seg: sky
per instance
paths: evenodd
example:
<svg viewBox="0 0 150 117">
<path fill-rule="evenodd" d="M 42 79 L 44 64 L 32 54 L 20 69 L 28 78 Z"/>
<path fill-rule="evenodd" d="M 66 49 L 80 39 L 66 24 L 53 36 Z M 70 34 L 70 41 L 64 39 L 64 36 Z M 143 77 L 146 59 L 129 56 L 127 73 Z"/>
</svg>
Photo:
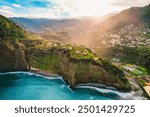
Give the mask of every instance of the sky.
<svg viewBox="0 0 150 117">
<path fill-rule="evenodd" d="M 121 11 L 121 10 L 136 6 L 144 6 L 149 4 L 150 2 L 150 0 L 0 0 L 0 14 L 5 16 L 8 17 L 23 17 L 42 18 L 58 18 L 75 17 L 94 16 L 101 16 L 106 15 L 110 13 L 113 13 Z"/>
</svg>

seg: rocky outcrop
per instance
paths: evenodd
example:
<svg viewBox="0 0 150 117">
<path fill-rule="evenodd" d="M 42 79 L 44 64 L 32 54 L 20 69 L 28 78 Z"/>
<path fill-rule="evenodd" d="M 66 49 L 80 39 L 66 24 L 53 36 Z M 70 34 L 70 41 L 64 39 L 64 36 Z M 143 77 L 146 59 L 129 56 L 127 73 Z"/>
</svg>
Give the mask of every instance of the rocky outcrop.
<svg viewBox="0 0 150 117">
<path fill-rule="evenodd" d="M 110 63 L 100 58 L 95 60 L 92 58 L 72 58 L 74 57 L 70 54 L 74 54 L 72 50 L 68 50 L 57 47 L 53 47 L 46 50 L 38 49 L 32 48 L 30 51 L 31 59 L 31 63 L 32 67 L 40 69 L 47 71 L 52 71 L 62 76 L 67 83 L 73 88 L 78 84 L 89 83 L 99 83 L 104 84 L 107 86 L 112 86 L 116 88 L 121 91 L 130 91 L 131 89 L 131 87 L 128 81 L 125 77 L 123 71 L 118 68 L 114 66 Z M 72 48 L 74 48 L 73 45 Z"/>
<path fill-rule="evenodd" d="M 25 51 L 24 45 L 19 42 L 21 40 L 26 38 L 26 34 L 24 30 L 23 30 L 12 22 L 5 17 L 0 15 L 0 72 L 17 71 L 19 70 L 20 71 L 28 70 L 27 55 Z"/>
<path fill-rule="evenodd" d="M 21 45 L 18 44 L 17 46 L 19 47 L 16 47 L 12 44 L 8 42 L 4 41 L 0 41 L 0 72 L 16 71 L 22 71 L 27 70 L 29 69 L 28 64 L 26 60 L 26 57 L 24 49 Z"/>
<path fill-rule="evenodd" d="M 83 46 L 76 46 L 60 44 L 60 43 L 55 44 L 51 42 L 44 40 L 26 39 L 26 34 L 23 30 L 3 16 L 0 16 L 0 29 L 0 72 L 16 71 L 20 71 L 29 70 L 29 62 L 31 63 L 31 67 L 32 67 L 56 73 L 62 76 L 67 83 L 73 88 L 78 84 L 85 83 L 99 83 L 104 84 L 108 86 L 113 86 L 117 88 L 119 90 L 126 91 L 130 91 L 131 87 L 128 81 L 125 77 L 123 71 L 118 68 L 114 66 L 109 62 L 101 58 L 99 58 L 89 49 Z"/>
</svg>

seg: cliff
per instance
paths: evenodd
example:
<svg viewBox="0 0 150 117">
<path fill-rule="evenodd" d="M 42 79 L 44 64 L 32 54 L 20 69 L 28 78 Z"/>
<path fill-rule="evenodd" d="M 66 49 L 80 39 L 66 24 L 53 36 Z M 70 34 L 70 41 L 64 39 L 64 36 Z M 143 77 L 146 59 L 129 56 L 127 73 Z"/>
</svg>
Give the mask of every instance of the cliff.
<svg viewBox="0 0 150 117">
<path fill-rule="evenodd" d="M 98 57 L 90 50 L 87 48 L 83 46 L 67 45 L 62 44 L 64 45 L 59 44 L 51 45 L 47 42 L 44 42 L 42 47 L 42 43 L 38 45 L 30 47 L 29 48 L 31 66 L 35 68 L 41 69 L 50 72 L 56 73 L 62 76 L 67 83 L 73 88 L 78 84 L 87 83 L 99 83 L 104 84 L 108 86 L 112 86 L 122 91 L 130 91 L 131 87 L 122 70 L 113 65 L 108 61 Z M 47 46 L 45 44 L 50 45 L 46 47 Z"/>
<path fill-rule="evenodd" d="M 12 22 L 8 20 L 8 19 L 3 16 L 0 15 L 0 72 L 13 71 L 23 70 L 28 70 L 28 64 L 26 60 L 27 58 L 25 50 L 24 45 L 19 42 L 19 40 L 25 39 L 26 35 L 25 37 L 26 33 L 25 34 L 24 30 L 23 30 Z"/>
<path fill-rule="evenodd" d="M 0 72 L 16 71 L 20 71 L 29 70 L 30 63 L 32 67 L 44 70 L 49 72 L 53 72 L 58 74 L 62 76 L 67 83 L 73 88 L 78 84 L 85 83 L 99 83 L 104 84 L 108 86 L 113 86 L 122 91 L 130 91 L 131 87 L 122 70 L 112 65 L 110 62 L 99 57 L 89 49 L 83 46 L 67 45 L 61 43 L 55 42 L 53 42 L 49 40 L 41 40 L 36 38 L 29 35 L 27 37 L 27 33 L 15 24 L 10 21 L 6 18 L 2 16 L 0 16 L 0 29 Z"/>
</svg>

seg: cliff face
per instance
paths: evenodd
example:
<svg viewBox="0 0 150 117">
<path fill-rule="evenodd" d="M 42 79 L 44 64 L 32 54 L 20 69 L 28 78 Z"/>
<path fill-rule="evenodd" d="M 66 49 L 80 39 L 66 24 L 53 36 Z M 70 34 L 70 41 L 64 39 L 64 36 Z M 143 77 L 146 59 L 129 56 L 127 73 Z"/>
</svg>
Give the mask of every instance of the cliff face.
<svg viewBox="0 0 150 117">
<path fill-rule="evenodd" d="M 46 49 L 39 48 L 35 47 L 36 48 L 30 48 L 31 64 L 32 67 L 40 69 L 47 71 L 50 71 L 58 74 L 62 76 L 67 83 L 73 88 L 78 84 L 85 83 L 99 83 L 104 84 L 108 86 L 113 86 L 117 88 L 119 90 L 126 91 L 130 91 L 131 87 L 128 81 L 125 77 L 123 71 L 118 68 L 114 66 L 109 62 L 100 58 L 97 57 L 93 52 L 88 49 L 84 47 L 73 46 L 69 45 L 65 45 L 61 46 L 57 46 L 53 47 L 53 46 Z"/>
<path fill-rule="evenodd" d="M 30 62 L 32 67 L 44 70 L 49 72 L 53 72 L 61 75 L 68 84 L 73 88 L 78 84 L 85 83 L 100 83 L 104 84 L 108 86 L 113 86 L 115 87 L 119 90 L 126 91 L 130 91 L 131 87 L 128 81 L 125 77 L 123 71 L 118 68 L 114 66 L 109 62 L 100 58 L 97 57 L 92 51 L 85 47 L 84 46 L 66 45 L 58 43 L 51 42 L 47 40 L 42 40 L 34 39 L 31 37 L 27 39 L 26 38 L 26 33 L 20 28 L 6 18 L 2 16 L 0 16 L 0 72 L 16 71 L 20 71 L 29 70 L 29 65 L 28 63 Z M 27 51 L 28 53 L 25 52 Z"/>
<path fill-rule="evenodd" d="M 8 42 L 0 41 L 0 72 L 16 71 L 20 70 L 21 71 L 28 70 L 28 64 L 25 59 L 25 53 L 24 48 L 19 45 L 16 46 L 18 46 L 17 48 L 13 45 Z"/>
<path fill-rule="evenodd" d="M 28 70 L 28 64 L 26 60 L 27 57 L 26 56 L 24 45 L 17 41 L 25 38 L 25 32 L 20 28 L 16 25 L 3 16 L 0 15 L 0 72 L 16 71 L 21 70 Z"/>
</svg>

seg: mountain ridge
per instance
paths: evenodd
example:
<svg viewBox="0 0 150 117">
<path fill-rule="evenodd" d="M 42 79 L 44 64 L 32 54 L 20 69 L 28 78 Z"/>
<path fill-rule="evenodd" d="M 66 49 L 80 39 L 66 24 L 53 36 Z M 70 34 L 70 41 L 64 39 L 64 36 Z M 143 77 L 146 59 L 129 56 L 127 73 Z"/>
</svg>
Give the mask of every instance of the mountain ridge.
<svg viewBox="0 0 150 117">
<path fill-rule="evenodd" d="M 128 9 L 122 11 L 118 14 L 111 17 L 105 20 L 96 27 L 98 27 L 103 29 L 103 31 L 107 31 L 112 30 L 116 28 L 122 27 L 130 24 L 138 25 L 142 23 L 143 24 L 149 24 L 150 22 L 150 4 L 144 7 L 132 7 Z"/>
<path fill-rule="evenodd" d="M 25 71 L 29 69 L 28 67 L 28 63 L 27 58 L 28 58 L 26 54 L 24 45 L 19 42 L 21 40 L 26 38 L 26 32 L 18 26 L 5 17 L 1 15 L 0 16 L 0 48 L 0 56 L 1 54 L 0 61 L 0 72 L 12 71 L 16 71 L 21 70 Z"/>
<path fill-rule="evenodd" d="M 0 40 L 0 72 L 16 71 L 20 71 L 30 70 L 30 66 L 35 68 L 44 70 L 50 72 L 52 71 L 62 76 L 67 83 L 74 89 L 77 84 L 84 83 L 90 83 L 88 82 L 97 83 L 102 83 L 109 86 L 113 86 L 117 88 L 118 90 L 123 91 L 130 91 L 131 87 L 122 70 L 115 66 L 111 64 L 112 63 L 99 57 L 89 49 L 83 46 L 79 46 L 71 45 L 55 42 L 49 41 L 51 40 L 45 40 L 39 39 L 36 37 L 31 36 L 33 35 L 27 35 L 26 32 L 22 33 L 23 30 L 6 18 L 4 17 L 0 18 L 1 19 L 3 19 L 0 23 L 3 27 L 3 32 L 5 32 L 7 28 L 8 30 L 8 36 L 7 33 L 3 36 L 8 38 L 5 39 L 1 34 L 2 40 Z M 11 35 L 12 31 L 14 34 Z M 5 24 L 6 21 L 6 26 Z"/>
</svg>

